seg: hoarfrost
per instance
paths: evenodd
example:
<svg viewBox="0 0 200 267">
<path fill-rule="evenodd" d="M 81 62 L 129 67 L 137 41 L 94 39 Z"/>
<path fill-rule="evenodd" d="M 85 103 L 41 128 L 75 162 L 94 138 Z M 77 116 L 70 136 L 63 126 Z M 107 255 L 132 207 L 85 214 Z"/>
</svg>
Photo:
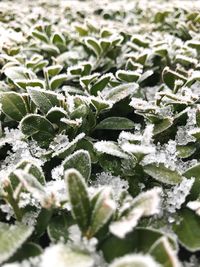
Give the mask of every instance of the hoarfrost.
<svg viewBox="0 0 200 267">
<path fill-rule="evenodd" d="M 186 198 L 190 192 L 190 191 L 195 180 L 194 178 L 189 179 L 185 178 L 183 178 L 182 182 L 178 185 L 174 186 L 172 189 L 166 190 L 165 195 L 166 193 L 166 200 L 164 204 L 165 209 L 170 213 L 175 213 L 178 208 L 179 210 L 184 202 L 185 202 Z"/>
<path fill-rule="evenodd" d="M 114 176 L 110 173 L 112 172 L 101 172 L 103 173 L 98 173 L 95 182 L 92 183 L 93 186 L 97 188 L 104 186 L 110 186 L 113 190 L 113 196 L 116 201 L 120 199 L 120 197 L 123 192 L 128 190 L 129 186 L 127 181 L 120 178 L 120 176 Z"/>
</svg>

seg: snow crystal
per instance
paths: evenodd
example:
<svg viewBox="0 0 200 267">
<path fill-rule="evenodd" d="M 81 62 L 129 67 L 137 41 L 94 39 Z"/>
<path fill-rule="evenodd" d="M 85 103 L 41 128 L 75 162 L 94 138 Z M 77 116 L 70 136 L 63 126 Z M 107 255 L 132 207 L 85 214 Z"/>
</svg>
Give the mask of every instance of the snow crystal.
<svg viewBox="0 0 200 267">
<path fill-rule="evenodd" d="M 96 175 L 96 179 L 92 184 L 94 187 L 99 188 L 103 186 L 110 186 L 113 190 L 113 196 L 115 200 L 119 200 L 121 195 L 123 192 L 128 190 L 129 186 L 127 181 L 120 178 L 120 176 L 114 176 L 110 173 L 112 172 L 101 172 L 103 173 L 99 173 Z"/>
<path fill-rule="evenodd" d="M 64 172 L 64 168 L 63 165 L 60 165 L 56 166 L 56 167 L 52 169 L 51 174 L 53 180 L 61 180 L 63 177 Z"/>
<path fill-rule="evenodd" d="M 173 187 L 172 189 L 166 190 L 166 200 L 164 204 L 166 210 L 170 213 L 175 213 L 177 209 L 180 209 L 182 205 L 185 201 L 190 191 L 195 180 L 194 178 L 189 179 L 185 178 L 184 178 L 181 183 Z"/>
<path fill-rule="evenodd" d="M 24 214 L 22 219 L 22 223 L 23 223 L 29 226 L 33 226 L 36 225 L 37 221 L 37 218 L 39 214 L 40 210 L 39 209 L 36 211 L 31 211 Z"/>
<path fill-rule="evenodd" d="M 52 196 L 54 200 L 54 204 L 59 207 L 61 202 L 66 201 L 67 197 L 67 193 L 65 181 L 63 179 L 61 180 L 51 181 L 46 184 L 45 189 L 47 196 L 47 198 L 52 198 Z"/>
<path fill-rule="evenodd" d="M 0 206 L 0 210 L 4 213 L 6 213 L 6 220 L 8 220 L 9 221 L 12 216 L 13 218 L 14 213 L 13 210 L 10 205 L 6 204 L 1 204 Z"/>
<path fill-rule="evenodd" d="M 49 148 L 53 150 L 54 151 L 60 150 L 61 149 L 65 147 L 69 144 L 69 141 L 68 136 L 60 134 L 59 134 L 55 136 L 54 140 L 50 143 Z"/>
</svg>

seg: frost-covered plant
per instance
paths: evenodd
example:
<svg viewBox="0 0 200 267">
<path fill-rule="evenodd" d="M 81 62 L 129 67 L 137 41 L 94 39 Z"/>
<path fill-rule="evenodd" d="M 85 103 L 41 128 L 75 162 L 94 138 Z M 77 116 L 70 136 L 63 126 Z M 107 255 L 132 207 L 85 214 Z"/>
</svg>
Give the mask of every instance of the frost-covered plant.
<svg viewBox="0 0 200 267">
<path fill-rule="evenodd" d="M 0 219 L 0 265 L 6 267 L 66 267 L 70 266 L 89 267 L 162 266 L 164 267 L 199 266 L 200 236 L 200 89 L 200 5 L 199 1 L 164 1 L 130 0 L 44 1 L 11 1 L 5 0 L 0 2 Z"/>
</svg>

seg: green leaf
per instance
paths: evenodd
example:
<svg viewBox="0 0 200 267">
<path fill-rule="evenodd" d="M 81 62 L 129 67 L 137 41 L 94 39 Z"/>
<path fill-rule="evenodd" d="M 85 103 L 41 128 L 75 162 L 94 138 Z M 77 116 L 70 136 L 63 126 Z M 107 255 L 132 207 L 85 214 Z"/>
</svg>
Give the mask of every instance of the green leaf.
<svg viewBox="0 0 200 267">
<path fill-rule="evenodd" d="M 23 80 L 24 79 L 28 79 L 32 78 L 32 79 L 36 78 L 36 74 L 35 76 L 34 73 L 29 69 L 22 67 L 16 66 L 12 66 L 14 67 L 9 67 L 4 70 L 5 75 L 12 81 L 14 82 L 15 80 L 19 80 L 19 79 Z"/>
<path fill-rule="evenodd" d="M 101 142 L 96 142 L 94 145 L 94 147 L 97 151 L 101 153 L 105 153 L 116 157 L 127 159 L 129 158 L 129 155 L 123 152 L 117 144 L 111 141 L 99 141 Z"/>
<path fill-rule="evenodd" d="M 153 129 L 154 136 L 158 135 L 168 129 L 173 125 L 173 119 L 171 118 L 164 118 L 163 120 L 158 123 L 155 123 L 154 126 L 154 131 Z"/>
<path fill-rule="evenodd" d="M 56 44 L 60 44 L 59 43 L 64 45 L 65 44 L 65 40 L 64 36 L 60 33 L 54 33 L 52 37 L 52 43 Z"/>
<path fill-rule="evenodd" d="M 54 90 L 58 88 L 66 81 L 67 81 L 68 77 L 66 74 L 61 74 L 54 76 L 50 81 L 50 86 L 51 90 Z"/>
<path fill-rule="evenodd" d="M 91 163 L 90 154 L 85 150 L 78 150 L 72 154 L 65 159 L 62 164 L 62 165 L 65 171 L 66 170 L 72 168 L 73 168 L 79 171 L 81 175 L 85 178 L 86 182 L 90 177 L 91 171 Z"/>
<path fill-rule="evenodd" d="M 28 173 L 29 173 L 35 177 L 42 185 L 45 185 L 46 181 L 45 182 L 45 178 L 42 168 L 39 166 L 38 166 L 32 162 L 28 160 L 24 160 L 18 164 L 17 169 L 25 169 L 28 166 Z"/>
<path fill-rule="evenodd" d="M 160 164 L 150 164 L 143 166 L 143 168 L 144 172 L 151 176 L 153 178 L 160 182 L 171 185 L 174 185 L 179 183 L 182 181 L 182 177 L 176 170 L 172 170 L 166 167 L 165 166 L 163 163 L 158 163 Z"/>
<path fill-rule="evenodd" d="M 125 256 L 121 258 L 116 259 L 113 263 L 108 266 L 110 267 L 159 267 L 160 265 L 149 255 L 131 254 L 126 256 Z"/>
<path fill-rule="evenodd" d="M 28 260 L 30 258 L 36 257 L 42 254 L 42 248 L 37 244 L 32 242 L 28 242 L 24 244 L 23 244 L 12 257 L 9 261 L 14 262 L 20 262 L 24 260 Z"/>
<path fill-rule="evenodd" d="M 55 76 L 59 74 L 63 67 L 62 65 L 52 65 L 54 66 L 50 66 L 46 68 L 46 70 L 48 74 L 49 78 L 51 76 Z"/>
<path fill-rule="evenodd" d="M 127 83 L 129 84 L 124 84 L 111 88 L 108 89 L 110 90 L 106 90 L 102 91 L 102 94 L 105 99 L 105 100 L 109 100 L 115 103 L 119 102 L 120 101 L 129 96 L 130 96 L 135 93 L 138 88 L 138 84 L 134 83 Z"/>
<path fill-rule="evenodd" d="M 51 123 L 54 123 L 58 125 L 62 124 L 61 119 L 64 118 L 68 118 L 68 114 L 63 108 L 59 107 L 53 107 L 47 112 L 46 117 Z"/>
<path fill-rule="evenodd" d="M 79 249 L 76 250 L 71 248 L 68 246 L 61 243 L 59 243 L 59 244 L 48 247 L 43 254 L 41 258 L 41 266 L 49 266 L 50 263 L 52 267 L 55 267 L 59 265 L 59 267 L 67 267 L 71 266 L 76 267 L 90 267 L 94 266 L 94 260 L 91 255 L 90 255 L 86 252 Z"/>
<path fill-rule="evenodd" d="M 111 233 L 120 238 L 124 238 L 125 237 L 127 233 L 131 232 L 133 229 L 138 223 L 141 217 L 145 216 L 149 216 L 160 213 L 159 212 L 160 206 L 160 195 L 162 190 L 159 188 L 153 188 L 153 189 L 140 193 L 130 204 L 129 202 L 128 208 L 123 210 L 124 216 L 121 217 L 119 221 L 114 222 L 110 225 L 110 229 Z"/>
<path fill-rule="evenodd" d="M 150 249 L 149 252 L 157 262 L 159 262 L 164 267 L 176 267 L 180 266 L 180 264 L 177 258 L 176 253 L 172 248 L 171 245 L 166 237 L 162 237 L 155 242 Z"/>
<path fill-rule="evenodd" d="M 33 227 L 28 226 L 21 224 L 11 225 L 4 223 L 0 222 L 0 264 L 9 259 L 22 245 L 32 233 L 33 231 Z"/>
<path fill-rule="evenodd" d="M 120 80 L 124 81 L 125 82 L 135 82 L 139 79 L 141 75 L 135 71 L 134 71 L 118 70 L 116 73 L 116 77 Z"/>
<path fill-rule="evenodd" d="M 27 90 L 31 98 L 31 99 L 34 103 L 39 109 L 42 112 L 46 114 L 52 107 L 59 107 L 61 104 L 62 95 L 57 94 L 50 91 L 40 89 L 36 88 L 28 88 Z M 59 98 L 60 96 L 60 100 Z"/>
<path fill-rule="evenodd" d="M 109 187 L 108 188 L 104 188 L 94 196 L 91 202 L 92 208 L 92 212 L 90 226 L 88 231 L 87 234 L 90 237 L 94 236 L 106 223 L 110 220 L 114 213 L 116 209 L 116 205 L 114 201 L 112 200 L 111 191 Z"/>
<path fill-rule="evenodd" d="M 30 136 L 35 140 L 39 142 L 42 146 L 46 146 L 52 140 L 54 136 L 54 130 L 53 126 L 46 118 L 41 116 L 42 115 L 31 114 L 26 116 L 25 116 L 20 123 L 20 129 L 24 135 Z"/>
<path fill-rule="evenodd" d="M 195 252 L 200 250 L 200 217 L 197 215 L 192 211 L 188 209 L 183 209 L 177 214 L 179 215 L 179 219 L 180 221 L 178 223 L 174 222 L 173 229 L 174 231 L 178 237 L 180 243 L 188 250 L 192 252 Z"/>
<path fill-rule="evenodd" d="M 188 197 L 193 200 L 195 200 L 199 197 L 200 193 L 200 163 L 197 164 L 187 169 L 182 175 L 185 177 L 190 179 L 190 178 L 194 177 L 195 179 L 195 180 L 192 187 L 190 191 L 190 195 Z"/>
<path fill-rule="evenodd" d="M 55 151 L 52 155 L 52 157 L 56 157 L 55 156 L 60 158 L 64 158 L 71 154 L 75 149 L 79 141 L 85 137 L 85 134 L 83 133 L 81 133 L 75 137 L 67 146 L 59 150 Z"/>
<path fill-rule="evenodd" d="M 47 229 L 49 238 L 53 242 L 59 242 L 60 240 L 64 240 L 64 242 L 67 242 L 68 240 L 68 226 L 69 228 L 68 221 L 68 217 L 63 214 L 64 215 L 59 215 L 52 217 L 50 221 Z"/>
<path fill-rule="evenodd" d="M 189 145 L 183 146 L 176 146 L 177 151 L 178 153 L 178 157 L 183 158 L 187 158 L 194 154 L 196 150 L 196 146 L 193 144 Z"/>
<path fill-rule="evenodd" d="M 180 80 L 184 82 L 184 84 L 187 80 L 184 76 L 176 72 L 169 69 L 169 67 L 165 67 L 165 69 L 163 71 L 162 76 L 163 80 L 167 86 L 171 89 L 174 89 L 175 82 L 176 80 Z"/>
<path fill-rule="evenodd" d="M 41 41 L 47 43 L 49 42 L 48 37 L 45 33 L 42 32 L 35 29 L 35 30 L 32 31 L 32 35 Z"/>
<path fill-rule="evenodd" d="M 81 231 L 85 232 L 88 228 L 90 215 L 90 203 L 89 196 L 87 190 L 86 184 L 83 177 L 82 176 L 77 170 L 73 169 L 70 169 L 65 172 L 65 178 L 66 186 L 68 191 L 69 199 L 71 206 L 72 210 L 72 214 L 77 223 L 81 230 Z"/>
<path fill-rule="evenodd" d="M 95 129 L 99 129 L 114 130 L 126 130 L 134 128 L 134 122 L 129 119 L 128 119 L 124 117 L 109 117 L 105 119 L 98 124 Z"/>
<path fill-rule="evenodd" d="M 99 92 L 100 92 L 106 87 L 113 76 L 112 74 L 108 73 L 109 74 L 102 75 L 95 83 L 90 89 L 90 92 L 91 94 L 96 96 L 98 93 Z"/>
<path fill-rule="evenodd" d="M 19 121 L 27 114 L 27 111 L 26 104 L 23 98 L 20 94 L 13 92 L 5 92 L 0 95 L 0 102 L 2 106 L 1 107 L 2 111 L 9 117 L 14 120 Z"/>
<path fill-rule="evenodd" d="M 102 52 L 101 47 L 97 39 L 96 39 L 92 37 L 89 37 L 85 38 L 85 43 L 87 47 L 93 51 L 96 55 L 97 56 L 99 57 L 100 56 Z"/>
<path fill-rule="evenodd" d="M 45 86 L 44 81 L 37 79 L 31 79 L 33 80 L 25 79 L 16 79 L 14 82 L 15 85 L 20 88 L 26 90 L 28 86 L 29 87 L 35 87 L 44 88 Z"/>
</svg>

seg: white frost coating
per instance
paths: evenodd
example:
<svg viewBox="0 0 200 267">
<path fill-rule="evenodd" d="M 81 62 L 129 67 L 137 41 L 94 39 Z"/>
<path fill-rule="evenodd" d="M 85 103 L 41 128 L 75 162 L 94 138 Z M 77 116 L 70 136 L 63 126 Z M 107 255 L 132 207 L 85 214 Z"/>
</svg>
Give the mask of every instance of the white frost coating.
<svg viewBox="0 0 200 267">
<path fill-rule="evenodd" d="M 45 191 L 48 197 L 52 196 L 54 197 L 55 205 L 59 207 L 60 206 L 60 202 L 65 201 L 67 200 L 68 196 L 66 188 L 66 183 L 65 185 L 64 179 L 60 180 L 57 180 L 48 182 L 45 187 Z"/>
<path fill-rule="evenodd" d="M 143 210 L 138 208 L 138 209 L 136 208 L 126 217 L 119 221 L 114 222 L 110 224 L 109 229 L 111 233 L 120 238 L 124 238 L 125 237 L 127 233 L 131 232 L 133 228 L 137 225 L 139 220 L 142 216 L 143 212 Z"/>
<path fill-rule="evenodd" d="M 103 173 L 98 173 L 97 176 L 96 180 L 92 183 L 92 187 L 93 186 L 98 188 L 104 186 L 109 186 L 112 188 L 113 196 L 116 201 L 119 200 L 122 193 L 123 192 L 128 190 L 129 186 L 127 181 L 120 178 L 120 176 L 112 176 L 111 172 L 101 172 Z"/>
<path fill-rule="evenodd" d="M 58 244 L 47 248 L 41 257 L 41 262 L 39 266 L 40 267 L 50 267 L 48 266 L 55 267 L 71 267 L 69 266 L 76 267 L 91 267 L 94 265 L 94 261 L 92 257 L 88 254 L 80 251 L 75 251 L 63 244 Z"/>
<path fill-rule="evenodd" d="M 182 182 L 178 185 L 174 186 L 173 189 L 169 190 L 167 190 L 166 195 L 166 201 L 164 204 L 166 210 L 171 213 L 175 213 L 177 209 L 180 209 L 182 205 L 185 201 L 190 191 L 195 180 L 194 178 L 189 179 L 185 178 L 183 178 Z"/>
<path fill-rule="evenodd" d="M 199 215 L 200 217 L 200 201 L 198 200 L 194 201 L 191 201 L 187 203 L 187 207 L 190 208 L 190 209 L 195 211 L 197 215 Z"/>
<path fill-rule="evenodd" d="M 140 193 L 134 200 L 133 203 L 133 207 L 140 208 L 143 210 L 143 216 L 150 216 L 156 214 L 158 214 L 160 211 L 160 196 L 162 192 L 162 189 L 158 187 L 156 187 L 152 189 L 145 192 Z"/>
<path fill-rule="evenodd" d="M 58 165 L 58 166 L 52 169 L 51 174 L 53 180 L 60 180 L 62 179 L 64 174 L 64 170 L 63 165 Z"/>
<path fill-rule="evenodd" d="M 69 141 L 68 136 L 60 134 L 56 135 L 51 143 L 50 142 L 49 148 L 53 150 L 54 151 L 60 150 L 61 149 L 65 147 L 69 144 Z"/>
<path fill-rule="evenodd" d="M 118 146 L 118 145 L 113 142 L 109 141 L 102 141 L 98 142 L 94 144 L 94 148 L 99 152 L 104 153 L 121 158 L 127 159 L 130 157 L 127 154 L 122 151 L 121 150 Z"/>
<path fill-rule="evenodd" d="M 155 152 L 155 148 L 152 146 L 138 145 L 127 143 L 126 143 L 121 146 L 122 150 L 128 153 L 139 154 L 148 154 L 153 153 Z"/>
<path fill-rule="evenodd" d="M 185 126 L 179 126 L 176 134 L 176 138 L 175 139 L 178 145 L 185 145 L 196 140 L 197 139 L 190 134 L 192 134 L 191 132 L 196 126 L 196 109 L 188 108 L 187 113 L 188 117 L 187 122 Z"/>
<path fill-rule="evenodd" d="M 111 267 L 119 267 L 134 266 L 151 267 L 160 267 L 160 263 L 159 265 L 150 255 L 134 254 L 130 254 L 120 258 L 116 259 L 113 263 L 108 266 Z"/>
</svg>

